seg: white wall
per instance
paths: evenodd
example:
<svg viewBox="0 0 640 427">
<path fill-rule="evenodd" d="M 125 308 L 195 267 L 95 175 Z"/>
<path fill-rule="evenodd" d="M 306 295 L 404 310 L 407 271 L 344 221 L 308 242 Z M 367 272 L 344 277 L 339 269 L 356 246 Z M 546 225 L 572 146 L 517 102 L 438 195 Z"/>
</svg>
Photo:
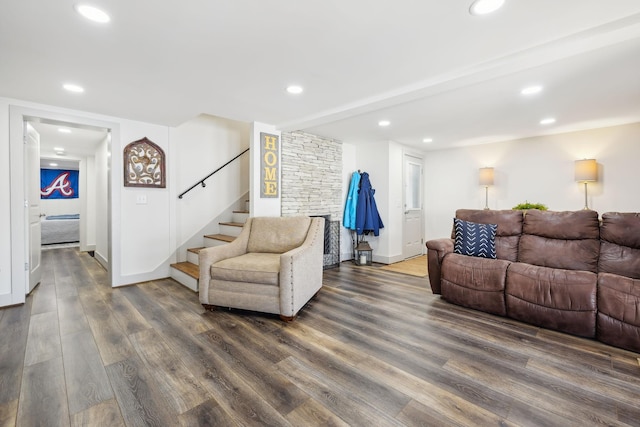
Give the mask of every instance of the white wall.
<svg viewBox="0 0 640 427">
<path fill-rule="evenodd" d="M 394 239 L 397 234 L 401 236 L 402 224 L 397 228 L 396 214 L 393 202 L 395 198 L 393 193 L 400 193 L 401 185 L 397 189 L 392 187 L 396 180 L 391 178 L 391 174 L 400 174 L 402 169 L 401 156 L 399 166 L 396 166 L 398 149 L 397 144 L 386 142 L 376 142 L 374 143 L 361 143 L 356 145 L 356 165 L 354 170 L 358 169 L 362 172 L 367 172 L 375 193 L 374 197 L 384 228 L 380 229 L 379 236 L 371 234 L 365 235 L 365 239 L 373 249 L 373 261 L 387 264 L 393 262 L 398 254 Z"/>
<path fill-rule="evenodd" d="M 640 194 L 635 187 L 640 180 L 640 169 L 637 162 L 640 157 L 640 123 L 591 130 L 537 137 L 492 144 L 428 152 L 425 156 L 425 200 L 426 240 L 450 235 L 455 210 L 461 208 L 483 209 L 485 201 L 484 187 L 478 186 L 478 168 L 488 166 L 495 168 L 495 185 L 489 188 L 489 208 L 494 209 L 510 209 L 517 204 L 526 201 L 546 204 L 552 211 L 579 210 L 584 206 L 584 186 L 574 181 L 574 160 L 586 158 L 596 158 L 598 165 L 598 182 L 589 184 L 589 207 L 601 213 L 609 211 L 640 211 Z"/>
<path fill-rule="evenodd" d="M 95 251 L 96 241 L 96 174 L 95 155 L 86 157 L 80 161 L 80 187 L 81 207 L 80 211 L 81 217 L 80 227 L 81 251 Z"/>
<path fill-rule="evenodd" d="M 250 131 L 250 124 L 206 115 L 202 115 L 170 130 L 170 138 L 174 148 L 176 165 L 174 169 L 180 172 L 176 177 L 176 192 L 181 193 L 249 147 Z M 203 234 L 218 233 L 218 223 L 212 221 L 216 216 L 234 204 L 249 191 L 249 153 L 246 153 L 205 181 L 206 187 L 198 186 L 177 201 L 177 239 L 181 249 L 178 255 L 179 260 L 186 260 L 186 248 L 203 246 Z"/>
<path fill-rule="evenodd" d="M 112 140 L 111 149 L 112 156 L 111 183 L 116 185 L 116 193 L 120 192 L 121 202 L 120 209 L 115 211 L 111 219 L 113 224 L 119 223 L 121 242 L 120 257 L 113 257 L 113 262 L 119 261 L 121 265 L 118 285 L 130 284 L 170 276 L 170 263 L 175 262 L 174 252 L 175 248 L 175 195 L 168 179 L 166 188 L 140 188 L 123 186 L 122 154 L 125 147 L 130 143 L 146 137 L 164 150 L 167 159 L 166 170 L 167 177 L 174 172 L 171 160 L 173 153 L 169 146 L 169 127 L 130 121 L 121 121 L 119 141 Z M 146 196 L 146 203 L 138 204 L 138 196 Z"/>
<path fill-rule="evenodd" d="M 357 171 L 358 168 L 357 163 L 356 146 L 348 143 L 342 143 L 342 178 L 343 182 L 342 189 L 342 205 L 343 213 L 349 190 L 353 172 Z M 353 235 L 351 231 L 344 227 L 343 218 L 340 218 L 341 223 L 340 234 L 340 261 L 353 259 Z"/>
<path fill-rule="evenodd" d="M 109 233 L 109 220 L 108 201 L 109 197 L 108 168 L 109 157 L 110 136 L 108 135 L 99 145 L 96 150 L 95 159 L 95 257 L 105 268 L 109 268 Z"/>
<path fill-rule="evenodd" d="M 156 125 L 22 101 L 0 98 L 0 167 L 0 198 L 5 202 L 0 204 L 0 278 L 0 305 L 7 301 L 1 297 L 9 292 L 14 297 L 20 294 L 18 288 L 22 289 L 22 299 L 14 302 L 24 302 L 24 274 L 19 267 L 24 265 L 26 256 L 23 243 L 12 242 L 9 230 L 14 227 L 17 236 L 25 221 L 20 214 L 23 210 L 20 203 L 18 193 L 23 181 L 21 127 L 23 117 L 43 117 L 51 120 L 72 122 L 112 129 L 111 142 L 109 181 L 111 214 L 111 244 L 112 262 L 110 266 L 113 286 L 117 286 L 165 277 L 169 277 L 169 264 L 175 261 L 175 189 L 171 184 L 171 175 L 174 171 L 172 155 L 169 144 L 169 128 Z M 124 146 L 145 136 L 164 149 L 169 160 L 167 165 L 168 185 L 166 189 L 136 189 L 123 187 L 122 151 Z M 140 194 L 147 195 L 147 203 L 143 205 L 136 204 L 136 197 Z M 8 185 L 9 178 L 14 180 L 13 186 L 19 190 L 13 192 Z M 104 234 L 105 228 L 97 224 L 99 231 Z M 14 222 L 10 215 L 12 211 L 16 213 Z M 16 160 L 10 164 L 13 169 L 9 168 L 9 158 Z M 105 214 L 104 205 L 99 213 Z"/>
<path fill-rule="evenodd" d="M 403 195 L 403 164 L 406 147 L 394 142 L 376 142 L 374 143 L 343 143 L 343 199 L 346 200 L 352 172 L 358 169 L 369 174 L 372 187 L 375 191 L 374 198 L 384 226 L 377 237 L 370 234 L 365 236 L 365 240 L 369 242 L 373 250 L 373 261 L 388 264 L 403 260 L 403 228 L 404 224 Z M 351 251 L 348 257 L 345 252 L 351 250 L 351 237 L 344 229 L 341 238 L 343 259 L 351 259 Z"/>
<path fill-rule="evenodd" d="M 0 98 L 0 133 L 0 243 L 0 306 L 11 304 L 11 231 L 10 177 L 10 169 L 9 132 L 8 134 L 9 120 L 9 102 Z"/>
<path fill-rule="evenodd" d="M 52 215 L 75 214 L 80 214 L 81 198 L 76 198 L 74 199 L 41 199 L 41 213 L 48 216 Z"/>
</svg>

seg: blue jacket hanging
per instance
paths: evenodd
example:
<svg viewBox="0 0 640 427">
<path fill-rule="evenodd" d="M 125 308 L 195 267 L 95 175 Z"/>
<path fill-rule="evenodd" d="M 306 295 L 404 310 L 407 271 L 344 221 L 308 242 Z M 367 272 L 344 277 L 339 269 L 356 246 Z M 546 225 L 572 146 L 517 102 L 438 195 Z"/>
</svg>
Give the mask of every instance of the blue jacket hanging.
<svg viewBox="0 0 640 427">
<path fill-rule="evenodd" d="M 356 230 L 356 209 L 358 198 L 358 190 L 361 178 L 360 173 L 357 171 L 352 174 L 352 177 L 343 215 L 343 226 L 351 230 Z"/>
<path fill-rule="evenodd" d="M 369 178 L 369 174 L 365 172 L 361 173 L 360 190 L 358 196 L 358 201 L 356 211 L 356 231 L 358 235 L 361 235 L 372 231 L 375 237 L 379 235 L 379 229 L 384 227 L 383 223 L 378 212 L 374 197 L 375 191 L 372 187 Z"/>
</svg>

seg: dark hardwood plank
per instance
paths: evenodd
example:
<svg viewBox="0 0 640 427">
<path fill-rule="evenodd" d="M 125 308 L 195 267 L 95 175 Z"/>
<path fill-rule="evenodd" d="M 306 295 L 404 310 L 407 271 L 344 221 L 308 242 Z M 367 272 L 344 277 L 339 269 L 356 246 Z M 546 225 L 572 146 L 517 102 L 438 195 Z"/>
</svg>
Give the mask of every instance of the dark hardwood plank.
<svg viewBox="0 0 640 427">
<path fill-rule="evenodd" d="M 111 311 L 113 316 L 120 325 L 125 334 L 130 335 L 152 328 L 149 324 L 137 310 L 121 292 L 112 292 L 104 298 L 105 303 Z"/>
<path fill-rule="evenodd" d="M 188 411 L 178 416 L 179 420 L 180 426 L 186 427 L 199 426 L 229 426 L 238 425 L 228 413 L 213 399 L 211 399 Z"/>
<path fill-rule="evenodd" d="M 81 302 L 83 306 L 94 338 L 103 362 L 105 366 L 128 358 L 134 355 L 135 351 L 131 345 L 126 333 L 123 331 L 112 310 L 107 307 L 100 294 L 82 289 L 79 292 Z"/>
<path fill-rule="evenodd" d="M 55 262 L 54 257 L 55 251 L 47 250 L 42 251 L 41 278 L 41 283 L 32 291 L 33 297 L 31 315 L 57 310 L 56 292 L 55 283 L 55 277 L 53 263 Z"/>
<path fill-rule="evenodd" d="M 8 307 L 2 310 L 3 315 L 0 321 L 0 404 L 5 404 L 13 401 L 19 399 L 24 364 L 25 354 L 30 323 L 30 317 L 31 301 L 30 297 L 25 304 L 21 306 Z"/>
<path fill-rule="evenodd" d="M 74 334 L 78 332 L 84 332 L 89 330 L 89 326 L 81 302 L 76 292 L 76 295 L 62 298 L 58 298 L 58 311 L 60 334 L 62 336 L 69 334 Z"/>
<path fill-rule="evenodd" d="M 287 419 L 292 425 L 297 426 L 312 425 L 316 426 L 347 427 L 350 425 L 334 414 L 328 409 L 316 400 L 308 399 L 287 415 Z"/>
<path fill-rule="evenodd" d="M 131 341 L 138 354 L 156 380 L 166 400 L 170 402 L 175 412 L 181 414 L 199 405 L 212 397 L 207 391 L 191 373 L 184 364 L 181 359 L 164 341 L 161 335 L 152 329 L 149 329 L 130 336 Z"/>
<path fill-rule="evenodd" d="M 70 414 L 74 414 L 86 410 L 92 406 L 114 398 L 99 352 L 90 331 L 86 331 L 65 335 L 61 338 L 69 407 Z"/>
<path fill-rule="evenodd" d="M 283 323 L 277 316 L 240 310 L 204 311 L 196 293 L 167 278 L 121 288 L 110 288 L 105 270 L 89 255 L 68 247 L 43 253 L 43 280 L 23 305 L 0 310 L 0 425 L 222 425 L 226 426 L 349 425 L 370 427 L 382 425 L 477 426 L 537 426 L 582 425 L 640 426 L 640 368 L 636 353 L 453 305 L 430 293 L 428 280 L 349 263 L 324 271 L 323 290 L 303 308 L 295 322 Z"/>
<path fill-rule="evenodd" d="M 457 422 L 433 410 L 433 408 L 412 400 L 401 412 L 396 418 L 406 426 L 421 427 L 441 426 L 460 427 L 464 427 L 470 425 L 472 425 L 465 422 Z M 507 424 L 501 423 L 496 424 L 502 426 Z"/>
<path fill-rule="evenodd" d="M 308 396 L 286 378 L 268 367 L 273 366 L 269 360 L 261 357 L 260 353 L 254 352 L 235 341 L 232 336 L 213 329 L 200 336 L 220 358 L 245 382 L 251 385 L 252 389 L 262 397 L 281 414 L 287 414 L 307 400 Z"/>
<path fill-rule="evenodd" d="M 10 427 L 16 425 L 19 399 L 17 399 L 1 404 L 0 405 L 0 427 Z"/>
<path fill-rule="evenodd" d="M 61 347 L 58 322 L 58 317 L 56 312 L 47 312 L 31 316 L 27 343 L 24 360 L 24 365 L 28 366 L 61 356 Z"/>
<path fill-rule="evenodd" d="M 70 422 L 66 394 L 63 364 L 61 356 L 30 366 L 25 366 L 23 378 L 19 405 L 17 425 L 22 426 L 68 426 Z"/>
<path fill-rule="evenodd" d="M 151 374 L 137 356 L 126 360 L 115 363 L 106 367 L 107 372 L 123 417 L 127 426 L 160 426 L 158 427 L 177 425 L 177 417 L 170 412 L 170 402 L 166 401 L 162 393 L 157 390 L 157 385 Z"/>
<path fill-rule="evenodd" d="M 124 427 L 125 425 L 118 405 L 115 399 L 112 399 L 92 406 L 85 410 L 72 415 L 71 418 L 71 426 L 76 427 L 93 426 Z"/>
<path fill-rule="evenodd" d="M 288 425 L 287 420 L 265 401 L 263 397 L 256 394 L 250 385 L 243 381 L 206 343 L 202 343 L 188 332 L 180 322 L 168 312 L 158 305 L 141 289 L 136 287 L 128 287 L 121 290 L 154 328 L 161 332 L 166 341 L 176 353 L 180 356 L 191 371 L 209 391 L 225 411 L 240 424 L 245 424 L 258 426 L 269 425 Z"/>
<path fill-rule="evenodd" d="M 353 389 L 347 388 L 327 377 L 321 372 L 315 370 L 312 366 L 302 363 L 292 356 L 280 362 L 276 365 L 279 371 L 302 389 L 313 398 L 328 408 L 339 417 L 351 425 L 399 426 L 403 424 L 394 418 L 396 414 L 387 414 L 378 410 L 363 398 Z"/>
</svg>

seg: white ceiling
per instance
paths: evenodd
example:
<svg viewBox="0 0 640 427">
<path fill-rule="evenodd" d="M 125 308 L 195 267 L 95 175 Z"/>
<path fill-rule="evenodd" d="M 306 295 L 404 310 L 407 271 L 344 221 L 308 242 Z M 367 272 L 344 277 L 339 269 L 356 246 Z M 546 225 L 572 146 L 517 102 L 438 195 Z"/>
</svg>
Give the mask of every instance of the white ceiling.
<svg viewBox="0 0 640 427">
<path fill-rule="evenodd" d="M 30 122 L 40 136 L 41 167 L 46 168 L 54 167 L 65 169 L 78 169 L 79 162 L 84 156 L 94 156 L 100 143 L 104 141 L 107 136 L 108 131 L 105 129 L 82 127 L 72 123 L 56 122 L 44 122 L 39 120 Z M 69 131 L 64 133 L 60 132 L 60 128 Z M 53 162 L 58 166 L 50 166 Z"/>
<path fill-rule="evenodd" d="M 113 19 L 106 26 L 89 22 L 74 12 L 74 1 L 19 0 L 2 4 L 0 16 L 0 96 L 172 126 L 176 126 L 202 113 L 238 120 L 271 123 L 284 130 L 303 130 L 349 142 L 391 140 L 427 150 L 640 121 L 640 0 L 507 0 L 505 6 L 493 15 L 478 17 L 467 13 L 471 0 L 326 0 L 322 2 L 287 0 L 192 0 L 180 2 L 173 0 L 96 0 L 91 3 L 104 9 Z M 543 92 L 529 99 L 519 94 L 520 89 L 532 83 L 544 85 Z M 85 94 L 69 94 L 60 88 L 67 81 L 85 86 Z M 288 95 L 284 89 L 294 83 L 306 88 L 302 95 Z M 537 122 L 548 115 L 558 118 L 555 124 L 544 127 Z M 376 123 L 384 118 L 392 121 L 388 128 L 379 128 Z M 430 145 L 421 142 L 426 136 L 435 139 Z"/>
</svg>

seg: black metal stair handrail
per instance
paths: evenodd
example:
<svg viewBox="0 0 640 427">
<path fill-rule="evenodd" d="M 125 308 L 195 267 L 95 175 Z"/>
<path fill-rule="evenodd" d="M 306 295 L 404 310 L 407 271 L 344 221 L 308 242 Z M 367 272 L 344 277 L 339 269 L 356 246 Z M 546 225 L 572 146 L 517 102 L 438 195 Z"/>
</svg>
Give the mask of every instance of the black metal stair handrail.
<svg viewBox="0 0 640 427">
<path fill-rule="evenodd" d="M 198 181 L 193 185 L 179 195 L 177 198 L 182 199 L 184 195 L 199 185 L 206 188 L 205 180 L 206 180 L 225 167 L 237 159 L 250 150 L 250 148 L 248 148 L 218 168 L 202 179 Z"/>
</svg>

